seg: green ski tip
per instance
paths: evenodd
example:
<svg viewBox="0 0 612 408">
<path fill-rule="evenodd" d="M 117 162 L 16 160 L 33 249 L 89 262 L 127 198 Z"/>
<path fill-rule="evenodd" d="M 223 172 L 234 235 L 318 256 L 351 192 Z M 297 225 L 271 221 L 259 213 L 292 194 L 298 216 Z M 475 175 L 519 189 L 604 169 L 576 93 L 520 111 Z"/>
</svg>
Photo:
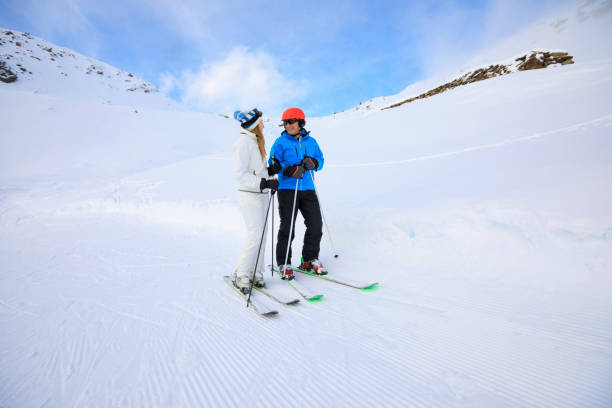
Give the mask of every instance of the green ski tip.
<svg viewBox="0 0 612 408">
<path fill-rule="evenodd" d="M 373 284 L 367 287 L 360 289 L 363 291 L 372 291 L 378 288 L 378 283 L 373 283 Z"/>
<path fill-rule="evenodd" d="M 317 295 L 319 296 L 310 297 L 312 298 L 308 299 L 308 302 L 318 302 L 323 300 L 323 295 Z"/>
</svg>

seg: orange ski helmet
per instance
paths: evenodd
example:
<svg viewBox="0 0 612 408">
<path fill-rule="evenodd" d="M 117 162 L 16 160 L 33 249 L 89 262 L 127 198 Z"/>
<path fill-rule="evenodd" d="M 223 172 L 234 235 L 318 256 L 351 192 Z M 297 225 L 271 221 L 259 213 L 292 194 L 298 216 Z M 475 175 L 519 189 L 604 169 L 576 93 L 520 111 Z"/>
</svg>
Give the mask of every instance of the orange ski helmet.
<svg viewBox="0 0 612 408">
<path fill-rule="evenodd" d="M 294 107 L 288 109 L 283 112 L 282 119 L 280 120 L 297 119 L 305 120 L 305 116 L 304 112 L 300 109 L 296 107 Z"/>
</svg>

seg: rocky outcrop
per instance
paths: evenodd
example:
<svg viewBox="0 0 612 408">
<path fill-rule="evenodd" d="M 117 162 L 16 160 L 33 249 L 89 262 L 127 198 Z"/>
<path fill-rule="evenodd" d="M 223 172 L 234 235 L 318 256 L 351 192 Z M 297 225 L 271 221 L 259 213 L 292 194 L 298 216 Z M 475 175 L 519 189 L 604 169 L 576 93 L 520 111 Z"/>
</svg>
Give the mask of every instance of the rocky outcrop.
<svg viewBox="0 0 612 408">
<path fill-rule="evenodd" d="M 540 69 L 548 67 L 550 65 L 558 64 L 565 65 L 574 63 L 573 57 L 564 52 L 534 52 L 528 56 L 526 55 L 515 60 L 520 63 L 516 70 L 521 71 L 535 69 Z"/>
<path fill-rule="evenodd" d="M 16 74 L 11 70 L 5 62 L 6 61 L 0 61 L 0 81 L 7 83 L 15 82 L 18 78 Z"/>
<path fill-rule="evenodd" d="M 536 69 L 542 69 L 555 64 L 565 65 L 574 63 L 573 57 L 564 52 L 554 52 L 534 51 L 515 59 L 512 63 L 504 64 L 492 65 L 469 72 L 461 77 L 419 95 L 391 105 L 381 109 L 388 109 L 400 106 L 413 101 L 430 97 L 439 94 L 456 87 L 515 72 Z"/>
</svg>

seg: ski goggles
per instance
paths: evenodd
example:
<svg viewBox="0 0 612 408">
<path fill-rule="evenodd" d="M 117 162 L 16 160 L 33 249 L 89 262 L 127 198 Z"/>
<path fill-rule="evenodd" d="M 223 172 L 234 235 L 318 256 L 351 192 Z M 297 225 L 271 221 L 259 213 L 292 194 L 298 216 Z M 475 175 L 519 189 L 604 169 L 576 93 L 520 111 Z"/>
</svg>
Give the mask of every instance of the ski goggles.
<svg viewBox="0 0 612 408">
<path fill-rule="evenodd" d="M 291 118 L 293 119 L 288 119 L 283 121 L 284 125 L 291 124 L 293 124 L 299 122 L 299 119 Z"/>
</svg>

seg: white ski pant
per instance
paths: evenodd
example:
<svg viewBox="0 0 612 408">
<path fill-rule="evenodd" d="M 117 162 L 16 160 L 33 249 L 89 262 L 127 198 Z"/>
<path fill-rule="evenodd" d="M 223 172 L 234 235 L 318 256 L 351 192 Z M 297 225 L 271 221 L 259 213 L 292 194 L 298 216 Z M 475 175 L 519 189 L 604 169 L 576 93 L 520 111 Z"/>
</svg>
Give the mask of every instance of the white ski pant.
<svg viewBox="0 0 612 408">
<path fill-rule="evenodd" d="M 257 273 L 263 275 L 265 261 L 264 257 L 266 242 L 267 230 L 264 234 L 264 228 L 266 213 L 269 201 L 269 195 L 238 191 L 238 202 L 246 226 L 247 232 L 238 263 L 236 269 L 236 276 L 251 275 L 257 259 L 257 253 L 263 233 L 263 241 L 259 255 L 259 259 L 257 267 Z"/>
</svg>

